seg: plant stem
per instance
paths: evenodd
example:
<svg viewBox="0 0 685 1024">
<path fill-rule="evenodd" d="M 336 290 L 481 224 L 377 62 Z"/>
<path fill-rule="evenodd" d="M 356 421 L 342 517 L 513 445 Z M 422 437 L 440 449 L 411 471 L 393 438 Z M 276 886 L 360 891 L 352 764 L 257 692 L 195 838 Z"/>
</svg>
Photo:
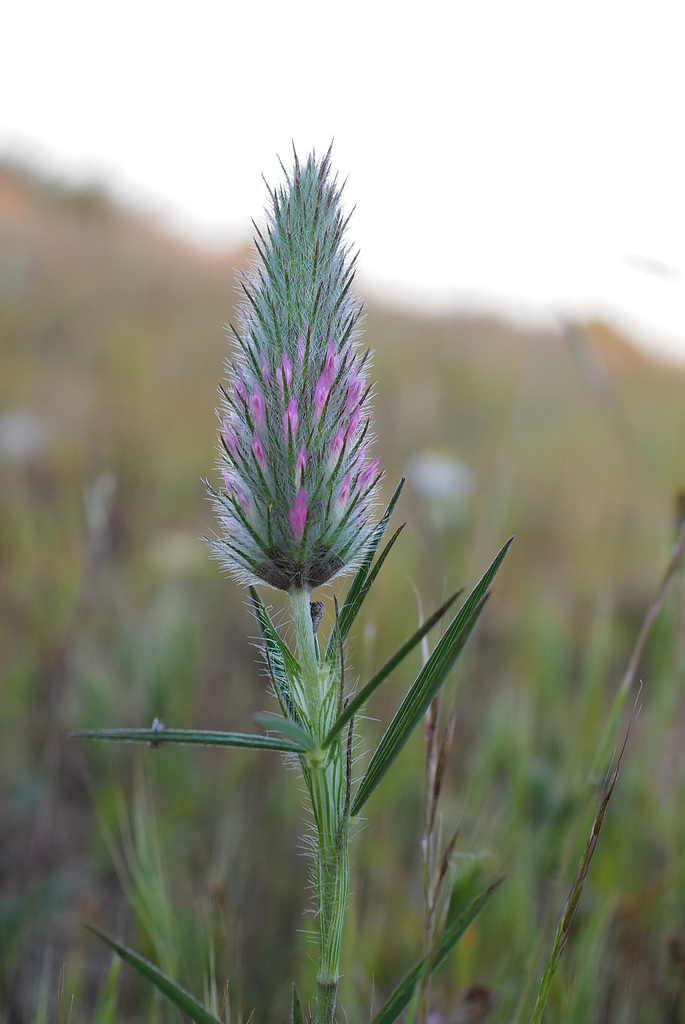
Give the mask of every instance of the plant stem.
<svg viewBox="0 0 685 1024">
<path fill-rule="evenodd" d="M 302 757 L 302 766 L 312 803 L 316 832 L 316 875 L 319 936 L 319 965 L 317 975 L 316 1024 L 333 1024 L 340 972 L 340 958 L 344 918 L 349 892 L 349 781 L 347 775 L 347 759 L 342 736 L 338 736 L 328 748 Z M 302 675 L 301 688 L 306 704 L 305 713 L 316 743 L 322 743 L 338 712 L 338 680 L 330 678 L 328 669 L 320 665 L 317 644 L 313 629 L 308 590 L 291 592 L 297 647 Z"/>
</svg>

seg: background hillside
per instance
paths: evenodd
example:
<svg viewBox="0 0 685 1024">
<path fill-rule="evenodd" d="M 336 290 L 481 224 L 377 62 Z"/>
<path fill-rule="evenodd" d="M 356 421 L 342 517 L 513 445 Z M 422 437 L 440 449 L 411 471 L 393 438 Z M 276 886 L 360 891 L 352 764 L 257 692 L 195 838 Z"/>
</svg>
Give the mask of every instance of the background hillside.
<svg viewBox="0 0 685 1024">
<path fill-rule="evenodd" d="M 147 878 L 147 900 L 173 914 L 169 967 L 201 996 L 205 950 L 214 944 L 218 976 L 229 976 L 234 1019 L 278 1019 L 301 961 L 303 890 L 307 876 L 294 780 L 275 755 L 98 747 L 68 737 L 74 728 L 149 725 L 155 715 L 170 725 L 250 731 L 253 713 L 272 706 L 251 640 L 257 632 L 241 590 L 221 576 L 200 538 L 213 527 L 201 479 L 214 470 L 216 384 L 229 347 L 221 326 L 232 317 L 235 273 L 248 252 L 217 257 L 193 249 L 118 208 L 99 189 L 72 190 L 6 164 L 0 173 L 0 1019 L 9 1024 L 58 1019 L 58 973 L 65 964 L 65 999 L 74 1023 L 93 1020 L 111 961 L 81 923 L 91 920 L 159 959 L 152 918 L 132 911 L 124 890 Z M 685 409 L 682 372 L 647 360 L 604 324 L 562 325 L 557 333 L 532 334 L 497 321 L 413 316 L 368 305 L 366 342 L 375 352 L 377 450 L 386 468 L 386 497 L 402 473 L 409 475 L 398 518 L 409 522 L 350 650 L 351 672 L 379 664 L 415 625 L 419 613 L 456 586 L 473 584 L 508 535 L 517 538 L 471 646 L 448 692 L 458 712 L 444 829 L 461 823 L 455 900 L 504 872 L 508 879 L 437 980 L 436 1003 L 448 1012 L 477 981 L 499 993 L 493 1021 L 510 1021 L 551 940 L 591 820 L 597 783 L 590 775 L 612 697 L 668 557 L 685 477 Z M 685 592 L 680 578 L 641 667 L 642 708 L 592 869 L 580 917 L 550 1004 L 549 1021 L 685 1021 L 685 705 Z M 359 835 L 343 1003 L 351 1020 L 367 1019 L 371 994 L 386 995 L 421 950 L 421 741 L 406 751 L 395 777 L 369 804 L 370 826 Z M 430 495 L 420 487 L 428 453 L 469 467 L 474 490 Z M 119 1022 L 147 1020 L 149 994 L 124 970 L 119 983 Z M 409 671 L 377 696 L 368 725 L 369 746 L 410 682 Z"/>
</svg>

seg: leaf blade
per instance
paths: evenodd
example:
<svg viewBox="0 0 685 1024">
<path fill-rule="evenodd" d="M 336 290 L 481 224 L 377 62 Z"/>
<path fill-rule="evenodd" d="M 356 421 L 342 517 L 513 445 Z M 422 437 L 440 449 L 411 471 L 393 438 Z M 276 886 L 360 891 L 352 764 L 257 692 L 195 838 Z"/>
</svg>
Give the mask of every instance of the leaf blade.
<svg viewBox="0 0 685 1024">
<path fill-rule="evenodd" d="M 445 613 L 463 591 L 459 590 L 449 597 L 381 667 L 347 705 L 331 728 L 323 743 L 325 749 L 337 735 L 380 686 L 408 655 Z"/>
<path fill-rule="evenodd" d="M 501 878 L 484 890 L 445 930 L 431 959 L 430 954 L 422 958 L 406 976 L 373 1020 L 371 1024 L 394 1024 L 410 1002 L 418 982 L 426 969 L 430 977 L 442 965 L 466 930 L 482 910 L 485 904 L 505 879 Z"/>
<path fill-rule="evenodd" d="M 294 982 L 292 988 L 291 1013 L 291 1024 L 305 1024 L 301 1003 Z"/>
<path fill-rule="evenodd" d="M 126 963 L 133 968 L 185 1013 L 197 1024 L 222 1024 L 219 1020 L 201 1003 L 193 995 L 163 972 L 155 965 L 92 924 L 86 924 L 86 928 L 108 945 Z"/>
<path fill-rule="evenodd" d="M 300 753 L 304 752 L 304 748 L 294 742 L 256 734 L 247 734 L 202 730 L 165 729 L 161 730 L 143 729 L 102 729 L 100 730 L 83 730 L 72 733 L 72 737 L 107 741 L 130 742 L 145 742 L 154 747 L 175 744 L 184 745 L 219 746 L 246 749 L 261 749 Z"/>
<path fill-rule="evenodd" d="M 503 561 L 513 541 L 513 536 L 503 546 L 451 622 L 407 693 L 376 749 L 357 790 L 351 809 L 351 815 L 356 815 L 393 763 L 438 691 L 463 648 L 484 606 L 489 588 Z"/>
<path fill-rule="evenodd" d="M 256 618 L 258 622 L 264 643 L 270 674 L 283 715 L 301 726 L 303 724 L 296 705 L 291 696 L 291 680 L 301 674 L 300 665 L 276 629 L 270 616 L 255 587 L 250 587 L 250 593 Z"/>
<path fill-rule="evenodd" d="M 318 750 L 318 746 L 311 735 L 305 730 L 292 721 L 283 716 L 267 712 L 255 714 L 254 720 L 265 729 L 279 732 L 283 735 L 299 745 L 301 749 L 314 753 Z"/>
<path fill-rule="evenodd" d="M 330 665 L 335 659 L 337 648 L 346 638 L 366 596 L 383 562 L 399 535 L 400 529 L 395 533 L 382 553 L 376 566 L 372 569 L 372 563 L 405 483 L 405 478 L 401 477 L 383 516 L 373 532 L 361 564 L 349 588 L 339 614 L 338 628 L 332 631 L 325 651 L 325 662 Z"/>
</svg>

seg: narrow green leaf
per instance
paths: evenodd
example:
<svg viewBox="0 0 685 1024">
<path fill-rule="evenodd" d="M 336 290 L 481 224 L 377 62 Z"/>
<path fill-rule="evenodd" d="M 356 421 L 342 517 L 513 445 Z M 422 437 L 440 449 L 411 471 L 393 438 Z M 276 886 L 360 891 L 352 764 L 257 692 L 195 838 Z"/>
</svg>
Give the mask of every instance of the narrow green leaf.
<svg viewBox="0 0 685 1024">
<path fill-rule="evenodd" d="M 93 925 L 86 924 L 87 928 L 117 953 L 122 960 L 133 968 L 160 991 L 175 1005 L 190 1017 L 197 1024 L 222 1024 L 219 1020 L 201 1003 L 185 989 L 164 973 L 156 966 L 150 962 Z"/>
<path fill-rule="evenodd" d="M 279 732 L 298 744 L 299 748 L 312 752 L 316 751 L 318 747 L 311 735 L 294 722 L 280 715 L 265 712 L 254 715 L 254 720 L 265 729 Z"/>
<path fill-rule="evenodd" d="M 358 711 L 369 699 L 372 695 L 447 611 L 462 592 L 460 589 L 442 604 L 372 677 L 347 705 L 330 730 L 323 743 L 324 748 L 328 747 L 332 741 Z"/>
<path fill-rule="evenodd" d="M 394 1024 L 409 1004 L 418 983 L 426 971 L 429 977 L 442 965 L 466 930 L 482 910 L 485 904 L 503 881 L 503 877 L 491 885 L 472 902 L 445 930 L 432 956 L 428 955 L 421 960 L 403 980 L 393 994 L 373 1020 L 371 1024 Z"/>
<path fill-rule="evenodd" d="M 343 639 L 345 639 L 362 604 L 369 592 L 381 568 L 398 538 L 405 527 L 407 523 L 402 523 L 395 531 L 383 549 L 364 581 L 363 586 L 359 594 L 356 606 L 351 610 L 350 614 L 342 619 L 343 630 L 342 631 Z"/>
<path fill-rule="evenodd" d="M 301 753 L 305 750 L 300 744 L 272 737 L 258 735 L 198 730 L 165 729 L 161 730 L 143 729 L 103 729 L 99 730 L 85 730 L 72 733 L 74 737 L 109 741 L 132 742 L 146 742 L 153 747 L 174 744 L 212 746 L 274 750 Z"/>
<path fill-rule="evenodd" d="M 380 742 L 359 785 L 351 809 L 351 815 L 356 815 L 387 771 L 407 741 L 413 730 L 422 718 L 463 648 L 481 612 L 487 597 L 488 590 L 513 540 L 509 538 L 452 621 L 413 683 Z"/>
<path fill-rule="evenodd" d="M 291 697 L 291 680 L 301 674 L 300 665 L 285 642 L 281 638 L 255 588 L 250 586 L 250 593 L 255 613 L 265 645 L 267 659 L 275 690 L 284 716 L 301 725 L 303 724 L 296 706 Z"/>
<path fill-rule="evenodd" d="M 381 566 L 403 527 L 399 528 L 386 547 L 372 571 L 372 563 L 404 485 L 405 481 L 404 476 L 399 482 L 383 516 L 373 532 L 361 564 L 349 588 L 340 612 L 337 628 L 332 631 L 326 649 L 325 660 L 328 665 L 335 661 L 340 643 L 344 641 Z"/>
<path fill-rule="evenodd" d="M 292 991 L 291 1016 L 291 1024 L 305 1024 L 301 1003 L 294 983 L 293 982 Z"/>
<path fill-rule="evenodd" d="M 484 596 L 459 630 L 453 630 L 454 621 L 439 643 L 428 661 L 412 685 L 382 738 L 358 787 L 351 809 L 351 816 L 357 815 L 368 798 L 387 772 L 409 738 L 414 729 L 420 722 L 464 647 L 485 604 Z M 449 640 L 443 645 L 446 636 Z"/>
<path fill-rule="evenodd" d="M 344 641 L 349 633 L 350 629 L 382 566 L 406 524 L 402 523 L 394 532 L 371 569 L 366 573 L 361 586 L 355 593 L 353 602 L 347 603 L 348 594 L 340 612 L 337 635 L 335 639 L 335 647 L 339 646 L 340 638 Z"/>
<path fill-rule="evenodd" d="M 274 647 L 282 659 L 287 670 L 292 673 L 296 673 L 300 671 L 299 663 L 287 645 L 282 639 L 276 629 L 255 587 L 250 587 L 250 593 L 254 608 L 264 640 Z"/>
</svg>

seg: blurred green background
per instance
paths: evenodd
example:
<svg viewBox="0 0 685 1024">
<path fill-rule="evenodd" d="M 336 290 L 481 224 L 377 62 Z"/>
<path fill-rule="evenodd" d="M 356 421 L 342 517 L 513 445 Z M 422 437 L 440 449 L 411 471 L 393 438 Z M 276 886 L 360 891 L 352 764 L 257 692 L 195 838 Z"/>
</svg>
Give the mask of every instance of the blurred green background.
<svg viewBox="0 0 685 1024">
<path fill-rule="evenodd" d="M 243 592 L 210 561 L 200 536 L 213 527 L 201 478 L 214 470 L 216 384 L 229 348 L 221 327 L 232 316 L 235 274 L 248 252 L 221 257 L 193 250 L 120 209 L 98 188 L 72 189 L 6 164 L 0 170 L 0 1011 L 1 1024 L 105 1020 L 116 994 L 116 1022 L 177 1020 L 126 967 L 117 978 L 108 952 L 81 924 L 90 920 L 161 964 L 199 996 L 228 979 L 232 1021 L 284 1020 L 292 979 L 310 993 L 314 969 L 306 932 L 312 929 L 298 779 L 275 754 L 103 746 L 69 738 L 79 727 L 148 726 L 156 715 L 170 726 L 251 731 L 255 712 L 274 706 L 254 644 L 257 631 Z M 458 718 L 443 815 L 447 834 L 460 822 L 454 900 L 465 900 L 502 873 L 508 877 L 435 980 L 434 1005 L 449 1020 L 469 986 L 480 983 L 498 994 L 492 1022 L 524 1021 L 592 820 L 601 780 L 589 777 L 609 708 L 673 543 L 678 492 L 685 486 L 685 404 L 681 371 L 649 361 L 604 324 L 562 325 L 544 334 L 485 319 L 425 318 L 369 305 L 365 340 L 375 351 L 377 451 L 386 467 L 386 499 L 403 472 L 409 480 L 395 518 L 409 522 L 373 592 L 348 653 L 349 678 L 376 668 L 450 588 L 474 583 L 509 534 L 517 537 L 476 632 L 445 693 Z M 640 665 L 641 707 L 546 1019 L 559 1022 L 685 1022 L 685 590 L 680 576 Z M 422 738 L 417 736 L 368 804 L 368 823 L 353 846 L 354 876 L 341 997 L 351 1022 L 365 1020 L 422 952 L 421 869 Z M 360 755 L 369 750 L 411 681 L 413 664 L 374 698 Z M 333 589 L 323 594 L 330 623 Z M 278 611 L 282 598 L 263 593 Z"/>
</svg>

